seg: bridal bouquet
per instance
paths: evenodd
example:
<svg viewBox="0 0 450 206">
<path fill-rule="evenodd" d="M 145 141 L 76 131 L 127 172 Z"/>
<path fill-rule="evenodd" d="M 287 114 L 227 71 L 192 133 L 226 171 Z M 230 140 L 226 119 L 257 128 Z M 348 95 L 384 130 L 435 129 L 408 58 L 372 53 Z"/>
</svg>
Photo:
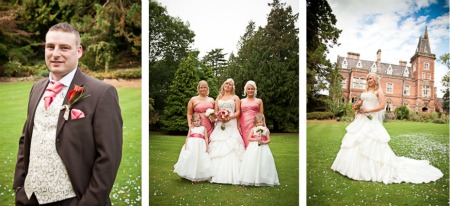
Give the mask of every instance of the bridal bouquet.
<svg viewBox="0 0 450 206">
<path fill-rule="evenodd" d="M 229 117 L 230 112 L 229 111 L 225 109 L 221 109 L 220 111 L 219 109 L 218 115 L 220 120 L 222 120 L 223 120 Z M 221 128 L 223 131 L 225 128 L 225 123 L 222 121 Z"/>
<path fill-rule="evenodd" d="M 264 134 L 265 130 L 265 127 L 261 126 L 257 126 L 256 128 L 256 132 L 259 136 L 259 137 L 263 136 L 261 135 Z M 259 139 L 261 140 L 258 140 L 258 146 L 260 146 L 262 142 L 261 141 L 263 140 Z"/>
<path fill-rule="evenodd" d="M 352 110 L 356 111 L 358 113 L 360 110 L 363 103 L 363 100 L 361 99 L 357 101 L 352 105 Z M 370 121 L 371 120 L 372 120 L 373 117 L 370 114 L 364 113 Z"/>
</svg>

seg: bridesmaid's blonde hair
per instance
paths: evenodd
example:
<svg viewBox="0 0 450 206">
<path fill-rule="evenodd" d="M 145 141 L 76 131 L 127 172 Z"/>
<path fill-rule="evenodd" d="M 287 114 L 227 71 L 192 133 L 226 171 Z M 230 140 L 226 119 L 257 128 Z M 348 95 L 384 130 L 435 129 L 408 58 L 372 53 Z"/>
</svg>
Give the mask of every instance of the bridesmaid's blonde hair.
<svg viewBox="0 0 450 206">
<path fill-rule="evenodd" d="M 224 80 L 224 83 L 221 85 L 219 94 L 218 95 L 217 99 L 220 99 L 225 93 L 224 88 L 223 88 L 225 83 L 229 82 L 230 84 L 231 82 L 232 88 L 232 89 L 230 93 L 233 95 L 235 94 L 235 89 L 234 80 L 232 78 L 228 78 L 225 82 Z"/>
<path fill-rule="evenodd" d="M 198 119 L 202 120 L 202 116 L 198 113 L 194 113 L 194 115 L 193 113 L 191 119 L 193 122 L 196 118 L 200 118 Z"/>
<path fill-rule="evenodd" d="M 209 87 L 208 83 L 204 80 L 203 80 L 199 81 L 199 82 L 197 86 L 197 93 L 200 93 L 199 91 L 200 87 L 200 85 L 204 83 L 204 85 L 205 83 L 208 89 L 207 94 L 208 97 L 209 93 Z"/>
<path fill-rule="evenodd" d="M 366 91 L 370 90 L 369 89 L 369 87 L 367 79 L 370 76 L 372 76 L 375 82 L 375 88 L 373 89 L 378 90 L 379 88 L 379 78 L 377 74 L 375 73 L 369 73 L 366 77 Z"/>
<path fill-rule="evenodd" d="M 255 82 L 251 80 L 250 80 L 245 84 L 244 89 L 244 96 L 247 96 L 246 90 L 248 86 L 253 86 L 255 90 L 255 98 L 257 94 L 257 87 Z"/>
<path fill-rule="evenodd" d="M 254 120 L 254 124 L 255 126 L 257 122 L 262 121 L 265 125 L 265 119 L 264 114 L 260 113 L 259 113 L 255 115 Z"/>
</svg>

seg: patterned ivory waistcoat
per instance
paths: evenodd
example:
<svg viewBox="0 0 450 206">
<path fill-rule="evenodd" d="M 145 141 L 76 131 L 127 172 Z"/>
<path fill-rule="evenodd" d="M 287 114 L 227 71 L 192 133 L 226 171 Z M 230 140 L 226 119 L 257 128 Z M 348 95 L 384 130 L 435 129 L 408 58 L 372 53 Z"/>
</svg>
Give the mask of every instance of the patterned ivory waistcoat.
<svg viewBox="0 0 450 206">
<path fill-rule="evenodd" d="M 36 109 L 34 120 L 34 124 L 31 143 L 28 173 L 25 180 L 24 189 L 29 200 L 34 192 L 39 204 L 44 204 L 62 200 L 76 196 L 67 172 L 67 170 L 56 150 L 56 130 L 61 106 L 65 96 L 64 92 L 62 92 L 57 95 L 47 110 L 45 110 L 43 98 L 39 103 Z"/>
</svg>

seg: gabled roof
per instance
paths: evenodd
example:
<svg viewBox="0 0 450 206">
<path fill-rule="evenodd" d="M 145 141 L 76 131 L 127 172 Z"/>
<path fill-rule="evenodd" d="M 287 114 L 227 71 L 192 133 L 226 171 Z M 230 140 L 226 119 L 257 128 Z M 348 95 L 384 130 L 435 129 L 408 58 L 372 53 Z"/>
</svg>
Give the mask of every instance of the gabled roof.
<svg viewBox="0 0 450 206">
<path fill-rule="evenodd" d="M 349 70 L 355 68 L 357 68 L 356 65 L 357 65 L 358 61 L 361 61 L 362 67 L 357 69 L 366 70 L 368 71 L 366 72 L 371 72 L 371 67 L 374 61 L 376 65 L 376 61 L 363 60 L 350 58 L 342 57 L 338 56 L 337 65 L 338 63 L 338 68 L 342 68 L 342 63 L 345 58 L 347 61 L 347 69 Z M 392 76 L 403 76 L 405 67 L 408 69 L 409 73 L 410 74 L 406 77 L 412 77 L 412 72 L 411 67 L 404 66 L 392 64 L 385 63 L 381 63 L 381 68 L 378 68 L 377 71 L 378 74 L 383 74 L 387 75 L 387 71 L 389 67 L 390 64 L 392 68 Z"/>
</svg>

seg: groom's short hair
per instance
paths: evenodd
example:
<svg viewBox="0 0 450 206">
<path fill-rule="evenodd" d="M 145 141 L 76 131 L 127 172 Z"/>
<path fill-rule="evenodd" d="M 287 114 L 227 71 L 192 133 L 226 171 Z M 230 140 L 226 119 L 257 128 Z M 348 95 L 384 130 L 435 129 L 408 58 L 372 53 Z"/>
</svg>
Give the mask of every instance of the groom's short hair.
<svg viewBox="0 0 450 206">
<path fill-rule="evenodd" d="M 76 45 L 80 45 L 81 41 L 80 39 L 80 35 L 77 29 L 73 26 L 65 22 L 63 22 L 52 26 L 49 30 L 50 31 L 61 31 L 65 32 L 72 33 L 75 35 L 76 39 Z"/>
</svg>

